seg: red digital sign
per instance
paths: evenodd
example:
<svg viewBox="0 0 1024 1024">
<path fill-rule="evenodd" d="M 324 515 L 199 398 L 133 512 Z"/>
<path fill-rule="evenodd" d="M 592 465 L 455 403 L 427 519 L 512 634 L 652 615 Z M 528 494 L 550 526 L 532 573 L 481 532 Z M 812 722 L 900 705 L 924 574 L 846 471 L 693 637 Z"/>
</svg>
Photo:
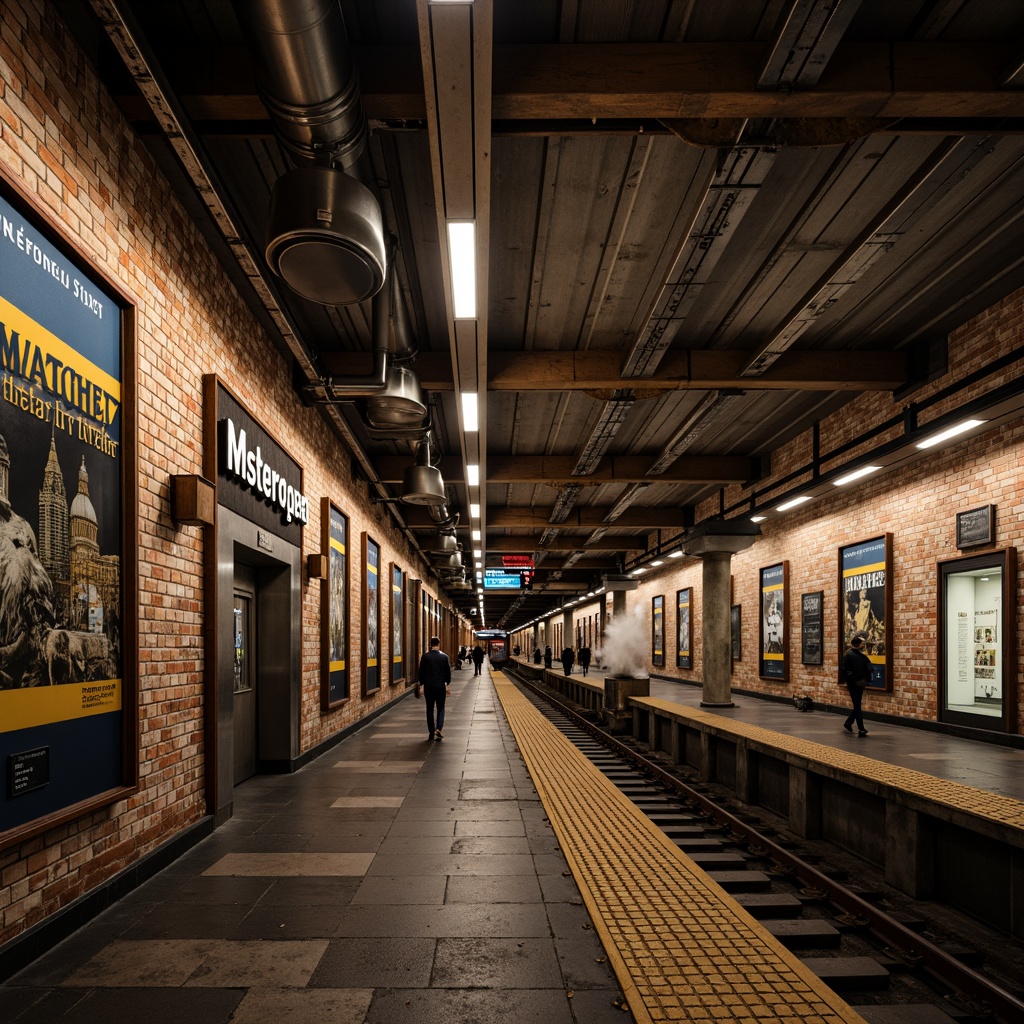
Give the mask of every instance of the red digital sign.
<svg viewBox="0 0 1024 1024">
<path fill-rule="evenodd" d="M 532 557 L 524 555 L 502 555 L 502 563 L 505 568 L 532 569 L 535 567 Z"/>
</svg>

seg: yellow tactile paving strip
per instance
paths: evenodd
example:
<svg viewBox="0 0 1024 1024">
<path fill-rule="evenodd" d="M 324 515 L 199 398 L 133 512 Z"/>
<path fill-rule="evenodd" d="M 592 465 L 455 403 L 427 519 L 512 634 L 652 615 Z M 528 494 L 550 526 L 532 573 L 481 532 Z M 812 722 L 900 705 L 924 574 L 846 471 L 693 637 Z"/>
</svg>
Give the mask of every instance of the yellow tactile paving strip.
<svg viewBox="0 0 1024 1024">
<path fill-rule="evenodd" d="M 684 1021 L 703 1024 L 787 1022 L 791 1024 L 864 1024 L 864 1020 L 808 970 L 687 857 L 594 767 L 576 747 L 545 719 L 502 673 L 492 671 L 491 677 L 516 741 L 637 1023 Z"/>
<path fill-rule="evenodd" d="M 893 765 L 812 741 L 793 737 L 699 709 L 694 709 L 658 698 L 633 698 L 637 702 L 659 710 L 680 721 L 690 721 L 698 725 L 703 722 L 714 726 L 717 731 L 754 741 L 801 757 L 810 762 L 852 773 L 858 776 L 932 802 L 1020 829 L 1024 829 L 1024 802 L 953 781 L 937 778 L 909 768 Z"/>
</svg>

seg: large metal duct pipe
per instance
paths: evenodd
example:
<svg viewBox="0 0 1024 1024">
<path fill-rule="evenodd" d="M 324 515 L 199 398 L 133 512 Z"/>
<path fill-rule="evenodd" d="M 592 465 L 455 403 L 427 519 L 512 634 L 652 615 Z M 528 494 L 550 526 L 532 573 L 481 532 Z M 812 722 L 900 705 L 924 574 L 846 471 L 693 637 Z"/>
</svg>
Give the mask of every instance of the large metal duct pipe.
<svg viewBox="0 0 1024 1024">
<path fill-rule="evenodd" d="M 352 167 L 363 153 L 368 129 L 360 98 L 358 80 L 348 42 L 340 0 L 232 0 L 236 16 L 257 59 L 257 75 L 260 92 L 282 142 L 300 162 L 310 161 L 329 166 Z"/>
</svg>

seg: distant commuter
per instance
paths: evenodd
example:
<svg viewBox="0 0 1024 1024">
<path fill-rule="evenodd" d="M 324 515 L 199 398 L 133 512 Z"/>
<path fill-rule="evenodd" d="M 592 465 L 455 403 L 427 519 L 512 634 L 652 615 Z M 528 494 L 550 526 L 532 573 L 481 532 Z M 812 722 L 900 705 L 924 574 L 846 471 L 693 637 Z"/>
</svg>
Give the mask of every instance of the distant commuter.
<svg viewBox="0 0 1024 1024">
<path fill-rule="evenodd" d="M 578 659 L 582 669 L 582 674 L 585 678 L 587 675 L 591 660 L 591 651 L 589 647 L 584 644 L 578 651 Z"/>
<path fill-rule="evenodd" d="M 481 675 L 481 669 L 484 658 L 484 652 L 481 646 L 478 644 L 472 649 L 471 656 L 475 668 L 474 675 Z"/>
<path fill-rule="evenodd" d="M 545 647 L 544 656 L 544 663 L 546 668 L 551 668 L 553 661 L 552 649 L 549 645 Z"/>
<path fill-rule="evenodd" d="M 426 707 L 426 715 L 428 727 L 428 740 L 441 741 L 445 716 L 445 707 L 446 697 L 450 694 L 451 672 L 451 665 L 447 655 L 440 650 L 440 639 L 433 636 L 430 640 L 430 649 L 421 656 L 418 673 L 418 685 L 422 686 Z M 435 707 L 437 713 L 435 726 Z"/>
<path fill-rule="evenodd" d="M 541 650 L 538 646 L 534 651 L 533 656 L 533 660 L 535 664 L 540 665 L 542 658 Z"/>
<path fill-rule="evenodd" d="M 574 664 L 575 658 L 572 648 L 567 646 L 562 651 L 560 658 L 566 676 L 569 675 Z"/>
<path fill-rule="evenodd" d="M 845 721 L 843 727 L 849 734 L 853 732 L 852 726 L 856 721 L 859 736 L 863 737 L 869 735 L 864 725 L 861 707 L 864 689 L 872 678 L 872 665 L 869 659 L 863 652 L 864 638 L 856 633 L 850 641 L 850 647 L 843 657 L 840 664 L 840 678 L 846 685 L 852 701 L 852 711 Z"/>
</svg>

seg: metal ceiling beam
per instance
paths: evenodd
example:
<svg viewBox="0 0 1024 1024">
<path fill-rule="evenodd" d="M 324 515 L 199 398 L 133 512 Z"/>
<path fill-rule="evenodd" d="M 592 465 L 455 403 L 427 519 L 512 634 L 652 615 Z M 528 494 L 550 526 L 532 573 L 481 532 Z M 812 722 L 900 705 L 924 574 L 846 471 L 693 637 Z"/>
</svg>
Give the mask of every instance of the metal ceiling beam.
<svg viewBox="0 0 1024 1024">
<path fill-rule="evenodd" d="M 645 550 L 646 546 L 643 538 L 629 537 L 605 538 L 595 544 L 586 546 L 591 555 L 602 552 L 621 552 Z M 528 553 L 533 550 L 537 550 L 536 539 L 527 537 L 492 537 L 488 542 L 488 550 L 493 553 Z M 571 552 L 585 545 L 586 537 L 581 535 L 560 535 L 549 540 L 542 548 L 545 552 Z M 552 565 L 552 569 L 557 571 L 557 567 Z"/>
<path fill-rule="evenodd" d="M 488 356 L 488 391 L 612 391 L 631 386 L 644 398 L 647 392 L 741 388 L 748 390 L 845 391 L 895 390 L 907 383 L 907 355 L 901 351 L 843 350 L 787 351 L 766 372 L 755 378 L 742 377 L 741 369 L 757 355 L 753 351 L 707 350 L 674 351 L 663 355 L 656 377 L 639 379 L 620 376 L 621 355 L 618 351 L 551 352 L 534 350 L 524 353 L 490 352 Z M 429 391 L 449 391 L 454 387 L 449 352 L 420 352 L 415 367 L 422 386 Z M 371 353 L 325 353 L 321 359 L 328 372 L 358 373 L 371 367 Z"/>
<path fill-rule="evenodd" d="M 684 510 L 678 506 L 670 507 L 644 507 L 630 508 L 622 513 L 608 528 L 659 530 L 683 529 L 687 525 Z M 493 507 L 488 518 L 488 527 L 493 530 L 522 528 L 543 529 L 549 525 L 549 510 L 534 506 Z M 565 529 L 594 529 L 603 524 L 612 506 L 576 506 L 562 525 Z M 425 509 L 419 510 L 412 506 L 404 513 L 410 529 L 436 531 L 437 525 Z M 470 528 L 467 523 L 460 525 L 459 530 Z"/>
<path fill-rule="evenodd" d="M 757 88 L 765 51 L 762 43 L 554 44 L 499 45 L 494 47 L 492 117 L 500 121 L 568 119 L 777 118 L 955 118 L 1024 116 L 1020 91 L 1000 88 L 1000 79 L 1020 55 L 1017 40 L 968 41 L 914 40 L 889 42 L 840 41 L 829 62 L 827 81 L 812 88 L 787 91 Z M 220 121 L 265 122 L 267 113 L 256 91 L 251 69 L 234 55 L 217 56 L 205 51 L 201 60 L 183 52 L 171 73 L 189 118 L 209 124 Z M 401 47 L 353 47 L 368 118 L 384 122 L 423 121 L 426 115 L 419 46 Z M 152 114 L 123 96 L 122 107 L 145 120 Z M 223 69 L 235 67 L 233 78 Z"/>
<path fill-rule="evenodd" d="M 533 483 L 559 487 L 571 484 L 591 486 L 608 483 L 651 483 L 647 473 L 652 461 L 650 456 L 612 456 L 604 458 L 594 472 L 585 476 L 574 476 L 572 472 L 576 462 L 575 456 L 534 456 L 489 454 L 487 484 L 518 483 Z M 658 481 L 665 483 L 746 483 L 760 475 L 759 460 L 736 456 L 683 456 L 667 471 L 659 476 Z M 380 456 L 375 461 L 380 478 L 389 482 L 400 482 L 409 463 L 406 456 Z M 438 467 L 445 479 L 455 479 L 461 466 L 459 459 L 450 456 L 441 459 Z"/>
</svg>

